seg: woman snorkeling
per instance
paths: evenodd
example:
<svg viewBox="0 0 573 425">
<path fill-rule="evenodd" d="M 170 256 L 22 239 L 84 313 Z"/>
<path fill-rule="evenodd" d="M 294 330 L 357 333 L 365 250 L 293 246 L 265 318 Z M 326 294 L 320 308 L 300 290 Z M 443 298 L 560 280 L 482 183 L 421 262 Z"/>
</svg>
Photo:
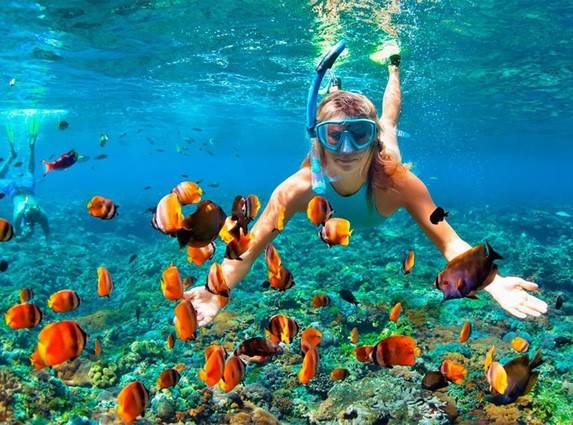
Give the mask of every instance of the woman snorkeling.
<svg viewBox="0 0 573 425">
<path fill-rule="evenodd" d="M 0 168 L 0 190 L 7 198 L 11 199 L 13 206 L 13 217 L 12 222 L 16 239 L 20 241 L 24 240 L 31 236 L 35 225 L 40 225 L 46 238 L 48 238 L 50 231 L 49 223 L 47 216 L 39 204 L 35 196 L 35 145 L 38 134 L 39 124 L 38 117 L 35 115 L 30 117 L 31 123 L 29 127 L 28 144 L 30 150 L 28 163 L 25 172 L 15 175 L 13 170 L 11 175 L 7 177 L 8 171 L 17 155 L 14 145 L 14 135 L 13 130 L 10 124 L 6 126 L 10 150 L 10 154 Z"/>
<path fill-rule="evenodd" d="M 299 170 L 285 180 L 274 190 L 268 203 L 251 230 L 256 237 L 242 256 L 242 261 L 226 259 L 222 262 L 222 270 L 228 286 L 232 290 L 248 274 L 254 262 L 279 232 L 273 231 L 279 215 L 284 209 L 284 224 L 296 213 L 305 213 L 309 202 L 315 195 L 317 186 L 336 211 L 336 215 L 348 219 L 354 228 L 377 225 L 400 208 L 404 207 L 448 262 L 472 247 L 460 238 L 454 230 L 445 220 L 436 225 L 429 220 L 436 207 L 426 186 L 407 166 L 401 163 L 397 140 L 397 128 L 402 102 L 399 77 L 399 55 L 388 64 L 389 79 L 383 100 L 383 113 L 379 120 L 374 104 L 364 95 L 341 90 L 333 91 L 324 98 L 312 114 L 310 129 L 313 133 L 311 152 Z M 485 289 L 507 312 L 521 319 L 531 316 L 537 317 L 547 311 L 547 303 L 528 293 L 538 288 L 537 284 L 518 277 L 498 275 Z M 203 287 L 195 287 L 184 295 L 191 301 L 196 311 L 199 326 L 207 325 L 220 311 L 218 298 Z M 316 176 L 317 172 L 328 175 L 325 183 L 315 184 L 321 176 Z"/>
</svg>

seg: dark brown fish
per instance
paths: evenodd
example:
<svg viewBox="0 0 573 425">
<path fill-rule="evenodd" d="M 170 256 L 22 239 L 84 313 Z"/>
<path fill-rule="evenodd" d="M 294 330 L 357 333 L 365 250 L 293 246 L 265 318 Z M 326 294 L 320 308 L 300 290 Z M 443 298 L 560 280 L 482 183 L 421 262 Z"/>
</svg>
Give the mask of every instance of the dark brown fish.
<svg viewBox="0 0 573 425">
<path fill-rule="evenodd" d="M 206 200 L 199 203 L 196 211 L 183 220 L 182 228 L 176 234 L 180 247 L 183 247 L 187 245 L 199 248 L 207 245 L 214 241 L 218 236 L 226 220 L 226 215 L 220 206 L 209 200 Z"/>
<path fill-rule="evenodd" d="M 430 216 L 430 222 L 435 225 L 444 220 L 444 218 L 449 216 L 449 212 L 445 211 L 442 207 L 438 206 L 432 213 Z"/>
<path fill-rule="evenodd" d="M 446 300 L 467 297 L 472 298 L 476 298 L 475 294 L 480 290 L 486 287 L 492 282 L 496 275 L 498 267 L 494 262 L 497 259 L 502 259 L 503 257 L 496 253 L 490 245 L 487 243 L 478 245 L 450 260 L 443 271 L 439 273 L 434 283 L 435 287 L 443 291 L 445 301 Z"/>
<path fill-rule="evenodd" d="M 563 307 L 564 300 L 564 296 L 561 294 L 559 294 L 556 299 L 555 308 L 557 310 L 561 309 L 562 305 Z"/>
<path fill-rule="evenodd" d="M 22 166 L 23 164 L 23 162 L 22 161 L 18 161 L 12 165 L 12 167 L 17 168 Z"/>
<path fill-rule="evenodd" d="M 109 156 L 106 154 L 101 154 L 97 156 L 93 159 L 97 160 L 101 160 L 106 158 Z"/>
<path fill-rule="evenodd" d="M 250 357 L 254 357 L 258 356 L 265 357 L 272 356 L 277 354 L 282 353 L 283 350 L 279 344 L 274 342 L 267 338 L 261 337 L 255 337 L 246 340 L 241 343 L 234 353 L 235 356 L 244 355 Z"/>
<path fill-rule="evenodd" d="M 492 401 L 497 405 L 503 405 L 513 403 L 519 397 L 528 393 L 534 386 L 540 373 L 532 371 L 544 362 L 541 355 L 541 349 L 538 349 L 530 361 L 528 355 L 521 356 L 506 363 L 503 367 L 507 376 L 507 387 L 501 395 L 492 384 L 491 379 L 496 379 L 488 374 L 488 380 L 492 386 Z"/>
<path fill-rule="evenodd" d="M 427 372 L 422 381 L 422 387 L 429 390 L 434 391 L 448 386 L 448 382 L 441 372 L 437 371 L 431 371 Z"/>
<path fill-rule="evenodd" d="M 129 259 L 128 262 L 128 264 L 132 263 L 137 257 L 137 254 L 132 254 Z"/>
<path fill-rule="evenodd" d="M 343 289 L 339 291 L 339 293 L 342 299 L 350 303 L 357 305 L 359 304 L 358 300 L 355 297 L 350 290 L 344 289 Z"/>
<path fill-rule="evenodd" d="M 64 130 L 68 128 L 69 127 L 69 123 L 67 121 L 61 120 L 57 125 L 57 129 L 60 130 Z"/>
</svg>

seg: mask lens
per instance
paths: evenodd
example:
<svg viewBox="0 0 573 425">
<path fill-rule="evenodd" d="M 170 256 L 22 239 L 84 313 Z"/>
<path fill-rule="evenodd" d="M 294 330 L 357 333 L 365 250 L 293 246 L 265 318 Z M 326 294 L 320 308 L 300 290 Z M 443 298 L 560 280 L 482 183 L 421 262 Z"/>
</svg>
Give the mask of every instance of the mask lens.
<svg viewBox="0 0 573 425">
<path fill-rule="evenodd" d="M 362 150 L 371 144 L 375 137 L 377 128 L 375 122 L 367 119 L 348 119 L 350 120 L 330 121 L 325 121 L 317 125 L 316 130 L 317 137 L 320 143 L 327 149 L 331 151 L 339 151 L 341 146 L 341 139 L 343 134 L 347 135 L 355 149 Z"/>
</svg>

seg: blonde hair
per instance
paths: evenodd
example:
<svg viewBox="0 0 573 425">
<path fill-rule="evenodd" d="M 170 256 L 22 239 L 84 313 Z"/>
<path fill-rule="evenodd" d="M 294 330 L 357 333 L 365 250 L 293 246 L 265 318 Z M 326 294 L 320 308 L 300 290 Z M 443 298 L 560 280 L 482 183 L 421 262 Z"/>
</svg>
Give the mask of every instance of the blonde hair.
<svg viewBox="0 0 573 425">
<path fill-rule="evenodd" d="M 373 143 L 369 148 L 369 160 L 361 172 L 368 183 L 368 201 L 372 202 L 372 186 L 385 190 L 393 188 L 398 180 L 406 176 L 409 166 L 403 164 L 386 150 L 382 139 L 383 131 L 379 120 L 377 111 L 373 103 L 364 95 L 347 91 L 339 90 L 331 93 L 322 100 L 318 106 L 317 117 L 317 122 L 348 118 L 362 118 L 369 119 L 375 122 L 377 127 L 377 143 Z M 324 167 L 324 149 L 317 139 L 312 139 L 313 147 L 319 150 L 322 164 Z M 308 155 L 303 162 L 300 168 L 311 166 Z"/>
</svg>

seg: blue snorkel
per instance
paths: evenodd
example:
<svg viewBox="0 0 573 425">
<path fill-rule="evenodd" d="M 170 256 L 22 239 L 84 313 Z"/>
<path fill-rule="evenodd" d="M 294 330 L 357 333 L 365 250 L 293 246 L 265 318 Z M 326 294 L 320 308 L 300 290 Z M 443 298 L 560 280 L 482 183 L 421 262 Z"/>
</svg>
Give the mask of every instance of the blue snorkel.
<svg viewBox="0 0 573 425">
<path fill-rule="evenodd" d="M 309 90 L 307 101 L 307 117 L 306 126 L 307 134 L 311 139 L 316 137 L 315 129 L 316 125 L 317 99 L 320 86 L 325 74 L 328 69 L 330 69 L 336 60 L 345 48 L 345 41 L 341 40 L 324 56 L 318 65 Z M 309 157 L 311 170 L 312 188 L 315 193 L 320 195 L 325 193 L 326 188 L 324 178 L 321 167 L 319 150 L 312 143 Z"/>
</svg>

